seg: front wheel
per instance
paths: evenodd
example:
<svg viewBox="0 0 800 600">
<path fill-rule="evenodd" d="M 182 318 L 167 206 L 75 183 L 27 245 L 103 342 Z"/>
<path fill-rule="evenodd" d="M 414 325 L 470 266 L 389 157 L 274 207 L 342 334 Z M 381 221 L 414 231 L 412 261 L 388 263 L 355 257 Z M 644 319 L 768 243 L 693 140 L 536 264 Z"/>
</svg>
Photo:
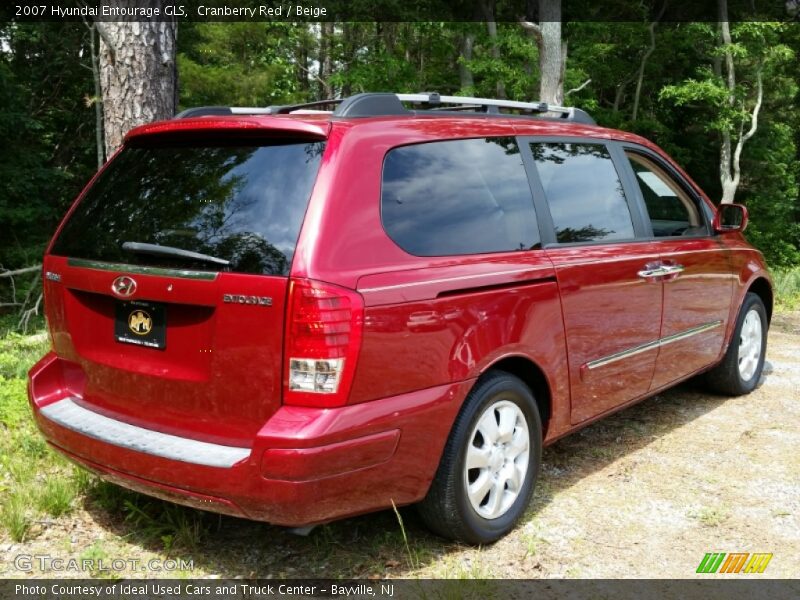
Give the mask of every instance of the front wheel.
<svg viewBox="0 0 800 600">
<path fill-rule="evenodd" d="M 753 293 L 747 293 L 738 316 L 733 336 L 722 362 L 707 373 L 705 378 L 709 388 L 713 391 L 732 396 L 744 395 L 752 391 L 757 385 L 761 377 L 765 358 L 767 339 L 767 322 L 766 310 L 760 297 Z"/>
<path fill-rule="evenodd" d="M 540 417 L 531 391 L 519 378 L 499 370 L 482 378 L 468 395 L 445 447 L 439 467 L 428 494 L 418 508 L 429 529 L 444 537 L 472 544 L 495 542 L 511 530 L 524 512 L 529 502 L 540 467 L 542 450 L 542 430 Z"/>
</svg>

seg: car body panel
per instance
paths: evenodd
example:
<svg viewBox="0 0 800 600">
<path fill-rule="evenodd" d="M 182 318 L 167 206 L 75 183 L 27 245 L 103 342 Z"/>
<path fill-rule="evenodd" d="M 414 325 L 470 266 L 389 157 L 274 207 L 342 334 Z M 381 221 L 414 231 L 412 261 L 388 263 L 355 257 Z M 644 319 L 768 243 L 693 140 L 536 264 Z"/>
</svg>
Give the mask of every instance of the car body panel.
<svg viewBox="0 0 800 600">
<path fill-rule="evenodd" d="M 696 239 L 669 238 L 660 243 L 662 263 L 683 266 L 683 271 L 676 275 L 664 279 L 664 308 L 660 338 L 667 338 L 684 334 L 692 330 L 705 326 L 709 329 L 662 346 L 659 351 L 652 387 L 657 388 L 680 379 L 693 372 L 715 362 L 722 357 L 726 331 L 729 319 L 734 276 L 731 271 L 729 254 L 716 238 L 710 237 Z"/>
<path fill-rule="evenodd" d="M 649 390 L 659 348 L 654 347 L 635 353 L 631 351 L 659 338 L 661 323 L 663 285 L 660 280 L 644 280 L 637 274 L 659 258 L 657 245 L 645 243 L 610 244 L 565 248 L 548 248 L 547 253 L 555 265 L 560 292 L 569 357 L 569 376 L 572 400 L 571 421 L 577 424 Z M 616 360 L 611 360 L 615 355 L 626 352 L 630 354 Z"/>
</svg>

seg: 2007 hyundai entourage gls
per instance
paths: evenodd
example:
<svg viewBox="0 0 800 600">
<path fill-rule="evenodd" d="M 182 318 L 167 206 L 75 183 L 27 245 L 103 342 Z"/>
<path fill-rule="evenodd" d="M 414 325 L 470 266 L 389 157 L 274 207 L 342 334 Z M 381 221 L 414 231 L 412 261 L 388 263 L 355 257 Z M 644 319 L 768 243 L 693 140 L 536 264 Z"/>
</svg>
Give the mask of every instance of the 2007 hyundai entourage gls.
<svg viewBox="0 0 800 600">
<path fill-rule="evenodd" d="M 660 149 L 636 135 L 598 127 L 584 111 L 545 104 L 423 94 L 368 93 L 334 101 L 264 108 L 201 107 L 130 131 L 122 148 L 93 179 L 63 220 L 44 257 L 44 292 L 53 349 L 30 371 L 29 394 L 36 422 L 51 446 L 102 477 L 125 487 L 190 506 L 297 528 L 397 505 L 417 503 L 424 520 L 437 534 L 470 543 L 488 543 L 506 534 L 527 508 L 540 468 L 542 447 L 586 424 L 698 374 L 717 392 L 736 396 L 752 391 L 761 377 L 772 305 L 771 282 L 761 255 L 742 236 L 748 212 L 737 204 L 716 208 L 692 180 Z"/>
</svg>

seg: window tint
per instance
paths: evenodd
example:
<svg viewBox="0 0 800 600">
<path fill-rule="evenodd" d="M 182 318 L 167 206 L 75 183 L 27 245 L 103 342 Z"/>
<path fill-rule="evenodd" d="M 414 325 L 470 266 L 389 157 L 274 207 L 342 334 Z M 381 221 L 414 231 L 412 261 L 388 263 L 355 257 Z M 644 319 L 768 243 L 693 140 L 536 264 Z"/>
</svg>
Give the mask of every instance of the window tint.
<svg viewBox="0 0 800 600">
<path fill-rule="evenodd" d="M 708 234 L 707 228 L 694 202 L 662 169 L 649 160 L 633 152 L 627 154 L 643 196 L 655 237 L 674 236 L 695 236 Z"/>
<path fill-rule="evenodd" d="M 128 147 L 109 165 L 81 202 L 55 242 L 53 253 L 69 257 L 164 267 L 218 270 L 213 263 L 123 249 L 125 241 L 172 247 L 221 258 L 231 263 L 226 269 L 244 273 L 287 275 L 324 146 L 322 142 L 290 142 L 265 145 L 195 145 L 178 144 Z"/>
<path fill-rule="evenodd" d="M 389 152 L 384 163 L 381 205 L 383 225 L 390 237 L 407 252 L 420 256 L 456 255 L 532 249 L 540 244 L 530 188 L 516 141 L 512 138 L 495 138 L 435 142 L 397 148 Z"/>
<path fill-rule="evenodd" d="M 562 243 L 630 239 L 634 237 L 633 224 L 620 179 L 605 145 L 578 143 L 532 143 L 531 148 L 552 217 L 557 241 Z"/>
</svg>

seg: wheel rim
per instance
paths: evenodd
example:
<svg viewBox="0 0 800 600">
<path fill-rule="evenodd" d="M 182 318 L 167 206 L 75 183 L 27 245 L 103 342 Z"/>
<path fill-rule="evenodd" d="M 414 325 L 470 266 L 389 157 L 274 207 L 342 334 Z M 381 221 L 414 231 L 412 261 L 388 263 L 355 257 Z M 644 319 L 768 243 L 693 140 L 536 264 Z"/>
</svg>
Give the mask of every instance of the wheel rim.
<svg viewBox="0 0 800 600">
<path fill-rule="evenodd" d="M 482 518 L 495 519 L 507 512 L 519 496 L 526 479 L 529 464 L 530 438 L 528 425 L 520 406 L 504 400 L 493 403 L 481 414 L 469 438 L 464 471 L 467 496 L 472 507 Z"/>
<path fill-rule="evenodd" d="M 762 323 L 759 313 L 752 308 L 746 315 L 741 328 L 740 339 L 738 354 L 738 367 L 741 378 L 745 381 L 751 380 L 754 376 L 760 360 L 762 351 Z"/>
</svg>

